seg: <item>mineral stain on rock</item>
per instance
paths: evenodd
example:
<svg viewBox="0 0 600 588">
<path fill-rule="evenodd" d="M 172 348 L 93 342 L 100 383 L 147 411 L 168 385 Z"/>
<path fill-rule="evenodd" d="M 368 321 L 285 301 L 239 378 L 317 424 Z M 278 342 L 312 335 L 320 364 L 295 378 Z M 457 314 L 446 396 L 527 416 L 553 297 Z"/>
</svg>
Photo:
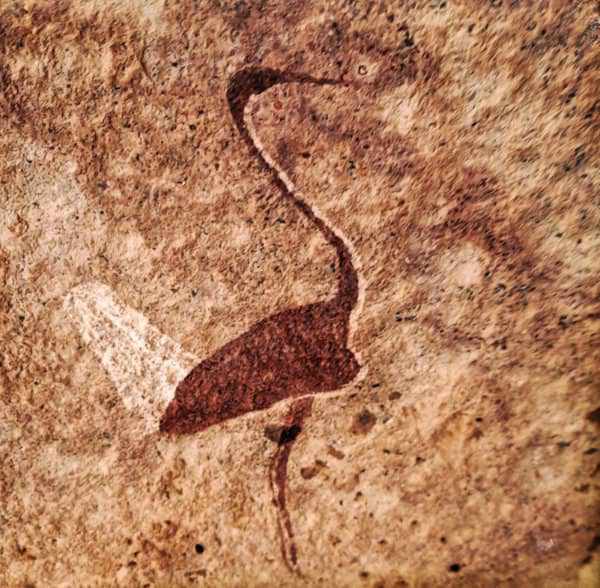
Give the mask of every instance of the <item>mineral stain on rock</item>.
<svg viewBox="0 0 600 588">
<path fill-rule="evenodd" d="M 372 430 L 376 423 L 376 416 L 367 409 L 364 409 L 354 417 L 354 418 L 351 430 L 353 434 L 366 434 Z"/>
<path fill-rule="evenodd" d="M 227 100 L 232 118 L 252 157 L 256 159 L 282 197 L 298 208 L 336 251 L 339 267 L 337 294 L 332 299 L 282 311 L 262 320 L 195 367 L 177 387 L 174 397 L 160 420 L 160 432 L 175 434 L 189 434 L 201 432 L 209 427 L 254 411 L 263 410 L 286 398 L 302 397 L 292 405 L 285 425 L 266 428 L 265 435 L 278 446 L 270 469 L 270 482 L 279 515 L 278 523 L 283 559 L 290 570 L 296 570 L 298 558 L 291 521 L 286 505 L 287 466 L 292 446 L 301 432 L 304 420 L 311 412 L 312 394 L 335 390 L 352 381 L 361 369 L 353 353 L 347 346 L 350 314 L 357 302 L 359 290 L 358 278 L 347 244 L 313 210 L 308 204 L 296 196 L 276 168 L 268 161 L 254 141 L 244 119 L 245 108 L 251 96 L 262 93 L 277 84 L 289 83 L 336 84 L 337 80 L 313 78 L 307 75 L 282 72 L 267 68 L 254 67 L 240 70 L 230 80 L 227 91 Z"/>
</svg>

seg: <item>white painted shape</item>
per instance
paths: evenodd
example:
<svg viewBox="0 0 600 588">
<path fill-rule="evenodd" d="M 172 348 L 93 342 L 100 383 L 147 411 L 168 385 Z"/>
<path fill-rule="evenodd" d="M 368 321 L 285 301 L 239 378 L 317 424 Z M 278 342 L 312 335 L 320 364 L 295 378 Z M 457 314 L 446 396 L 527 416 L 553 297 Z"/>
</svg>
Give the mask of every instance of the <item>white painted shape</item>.
<svg viewBox="0 0 600 588">
<path fill-rule="evenodd" d="M 92 281 L 72 289 L 65 298 L 63 307 L 67 315 L 79 329 L 83 340 L 90 348 L 103 366 L 121 397 L 126 408 L 142 421 L 147 432 L 156 431 L 161 414 L 174 396 L 177 385 L 199 361 L 195 356 L 184 351 L 178 343 L 152 326 L 143 314 L 123 304 L 108 286 Z"/>
</svg>

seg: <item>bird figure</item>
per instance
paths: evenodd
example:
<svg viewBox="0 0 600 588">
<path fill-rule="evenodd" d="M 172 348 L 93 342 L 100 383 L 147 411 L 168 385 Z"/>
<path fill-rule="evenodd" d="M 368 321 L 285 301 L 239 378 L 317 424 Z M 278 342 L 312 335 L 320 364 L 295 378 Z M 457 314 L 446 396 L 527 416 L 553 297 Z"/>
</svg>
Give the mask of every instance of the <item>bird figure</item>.
<svg viewBox="0 0 600 588">
<path fill-rule="evenodd" d="M 348 84 L 343 81 L 275 70 L 264 67 L 249 67 L 237 71 L 229 80 L 226 97 L 233 122 L 253 158 L 257 161 L 283 199 L 295 206 L 312 224 L 335 250 L 339 267 L 336 293 L 331 299 L 284 310 L 261 320 L 194 367 L 178 385 L 173 398 L 160 419 L 160 431 L 167 434 L 187 435 L 201 432 L 210 427 L 253 411 L 263 410 L 284 399 L 294 398 L 284 424 L 276 427 L 268 427 L 265 433 L 277 446 L 270 471 L 270 482 L 278 512 L 278 525 L 283 559 L 290 570 L 298 572 L 297 552 L 290 518 L 286 508 L 287 465 L 292 445 L 302 430 L 305 419 L 310 415 L 314 394 L 335 390 L 352 381 L 360 370 L 360 365 L 348 345 L 350 315 L 358 300 L 359 282 L 349 249 L 343 239 L 314 212 L 312 207 L 294 193 L 275 166 L 267 160 L 253 139 L 244 118 L 246 105 L 252 96 L 260 94 L 278 84 L 295 83 L 321 85 Z"/>
</svg>

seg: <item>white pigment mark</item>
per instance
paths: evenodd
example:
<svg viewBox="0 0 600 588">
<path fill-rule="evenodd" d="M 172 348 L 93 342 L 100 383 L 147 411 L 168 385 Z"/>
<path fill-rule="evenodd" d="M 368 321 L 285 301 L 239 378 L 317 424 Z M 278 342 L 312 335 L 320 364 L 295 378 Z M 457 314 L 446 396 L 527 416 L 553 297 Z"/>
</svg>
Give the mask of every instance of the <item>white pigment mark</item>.
<svg viewBox="0 0 600 588">
<path fill-rule="evenodd" d="M 174 396 L 177 385 L 199 361 L 197 357 L 182 350 L 180 345 L 151 325 L 143 314 L 123 304 L 109 287 L 96 282 L 91 282 L 72 289 L 65 298 L 63 307 L 67 315 L 79 329 L 83 340 L 94 353 L 106 371 L 121 397 L 126 408 L 142 421 L 147 432 L 157 431 L 160 417 L 168 404 Z"/>
</svg>

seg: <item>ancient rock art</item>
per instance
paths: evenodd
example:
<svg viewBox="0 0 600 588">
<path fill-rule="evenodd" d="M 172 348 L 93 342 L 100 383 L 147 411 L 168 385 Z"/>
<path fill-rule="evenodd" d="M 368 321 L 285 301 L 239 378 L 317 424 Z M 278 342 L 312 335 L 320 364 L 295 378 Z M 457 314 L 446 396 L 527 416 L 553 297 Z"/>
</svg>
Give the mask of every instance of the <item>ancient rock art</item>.
<svg viewBox="0 0 600 588">
<path fill-rule="evenodd" d="M 306 75 L 281 72 L 266 68 L 248 68 L 237 72 L 230 81 L 226 97 L 233 120 L 250 153 L 259 163 L 283 198 L 298 208 L 337 252 L 339 275 L 336 294 L 332 299 L 283 311 L 264 319 L 196 366 L 177 387 L 174 398 L 160 420 L 160 431 L 174 434 L 193 434 L 229 419 L 254 411 L 265 409 L 283 399 L 302 397 L 292 404 L 286 424 L 268 436 L 278 444 L 270 472 L 270 481 L 279 514 L 279 528 L 284 559 L 289 569 L 297 571 L 297 554 L 290 517 L 286 509 L 287 464 L 293 443 L 301 432 L 304 420 L 310 413 L 313 394 L 335 390 L 352 381 L 360 370 L 359 363 L 348 346 L 349 318 L 359 296 L 359 283 L 348 245 L 314 211 L 308 204 L 295 195 L 289 182 L 261 150 L 252 136 L 244 119 L 245 108 L 251 96 L 263 93 L 275 84 L 296 83 L 330 85 L 343 83 L 329 79 L 317 79 Z"/>
<path fill-rule="evenodd" d="M 277 443 L 277 449 L 271 464 L 269 475 L 269 479 L 275 503 L 278 510 L 278 532 L 283 560 L 290 569 L 295 569 L 298 563 L 297 552 L 291 520 L 286 504 L 287 472 L 287 465 L 293 444 L 300 433 L 305 419 L 310 416 L 312 405 L 312 397 L 307 396 L 295 401 L 291 406 L 285 425 L 278 427 L 270 427 L 264 433 L 273 441 Z"/>
</svg>

